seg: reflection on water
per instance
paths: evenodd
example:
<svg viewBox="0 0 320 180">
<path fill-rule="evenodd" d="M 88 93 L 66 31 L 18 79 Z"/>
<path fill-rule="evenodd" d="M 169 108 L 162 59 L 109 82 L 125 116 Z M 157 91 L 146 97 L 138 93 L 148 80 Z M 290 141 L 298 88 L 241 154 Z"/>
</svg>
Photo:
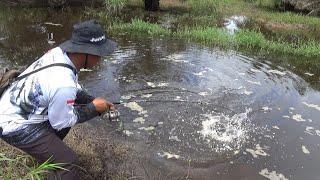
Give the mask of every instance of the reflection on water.
<svg viewBox="0 0 320 180">
<path fill-rule="evenodd" d="M 33 61 L 50 49 L 58 45 L 70 37 L 73 23 L 85 18 L 86 17 L 80 17 L 79 12 L 84 10 L 80 8 L 74 10 L 70 9 L 58 10 L 44 8 L 42 9 L 33 9 L 29 10 L 24 8 L 18 9 L 6 7 L 0 7 L 0 51 L 4 60 L 8 60 L 18 65 L 31 63 Z"/>
<path fill-rule="evenodd" d="M 80 73 L 81 80 L 87 89 L 93 94 L 106 97 L 111 101 L 122 100 L 123 104 L 118 106 L 124 129 L 123 134 L 128 140 L 137 142 L 136 150 L 143 154 L 149 172 L 161 170 L 162 174 L 179 177 L 188 175 L 189 178 L 200 179 L 242 179 L 260 179 L 264 177 L 271 179 L 318 179 L 320 167 L 320 124 L 319 119 L 320 111 L 319 76 L 319 67 L 311 67 L 291 57 L 259 57 L 207 48 L 176 40 L 144 38 L 140 39 L 119 35 L 116 40 L 119 44 L 119 49 L 109 57 L 94 71 Z M 0 65 L 28 64 L 33 59 L 52 47 L 57 45 L 68 37 L 72 21 L 78 16 L 69 13 L 70 18 L 63 18 L 50 14 L 29 20 L 21 17 L 0 18 Z M 118 125 L 114 122 L 113 129 Z"/>
</svg>

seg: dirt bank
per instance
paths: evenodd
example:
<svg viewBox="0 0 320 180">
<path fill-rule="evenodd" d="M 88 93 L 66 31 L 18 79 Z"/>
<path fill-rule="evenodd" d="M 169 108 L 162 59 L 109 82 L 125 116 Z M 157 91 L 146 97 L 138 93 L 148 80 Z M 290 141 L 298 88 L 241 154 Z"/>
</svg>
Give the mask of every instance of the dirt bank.
<svg viewBox="0 0 320 180">
<path fill-rule="evenodd" d="M 83 168 L 81 172 L 81 178 L 86 180 L 91 179 L 126 179 L 134 177 L 134 174 L 132 170 L 132 165 L 135 161 L 132 155 L 132 146 L 128 143 L 119 143 L 118 139 L 113 139 L 109 133 L 116 133 L 115 131 L 107 133 L 102 129 L 107 127 L 103 126 L 103 124 L 98 128 L 94 127 L 88 123 L 83 124 L 77 125 L 72 129 L 68 135 L 65 140 L 66 144 L 74 150 L 78 156 L 79 160 L 79 164 L 77 164 Z M 0 140 L 0 151 L 5 154 L 9 157 L 15 158 L 15 156 L 24 154 L 23 152 L 15 148 Z M 119 136 L 120 140 L 122 135 L 120 133 Z"/>
</svg>

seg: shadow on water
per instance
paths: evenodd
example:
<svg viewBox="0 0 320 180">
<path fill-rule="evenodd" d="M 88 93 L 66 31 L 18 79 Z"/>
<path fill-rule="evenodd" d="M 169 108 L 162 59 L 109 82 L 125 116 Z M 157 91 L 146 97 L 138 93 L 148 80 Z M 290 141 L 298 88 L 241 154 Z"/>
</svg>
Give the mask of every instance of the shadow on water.
<svg viewBox="0 0 320 180">
<path fill-rule="evenodd" d="M 182 177 L 194 179 L 261 179 L 265 177 L 296 179 L 319 179 L 320 110 L 319 77 L 319 66 L 312 66 L 299 58 L 272 55 L 265 57 L 207 48 L 177 40 L 144 38 L 139 39 L 126 36 L 114 37 L 119 44 L 119 49 L 104 61 L 92 72 L 82 72 L 80 78 L 86 89 L 95 95 L 105 97 L 112 101 L 124 101 L 118 108 L 121 114 L 120 118 L 124 128 L 121 134 L 108 134 L 114 138 L 121 136 L 127 137 L 123 142 L 135 142 L 135 151 L 139 153 L 140 165 L 135 167 L 137 176 L 152 179 L 154 175 L 171 179 Z M 80 18 L 76 12 L 70 10 L 70 14 L 46 13 L 29 20 L 22 14 L 10 11 L 1 15 L 0 28 L 0 51 L 1 65 L 27 64 L 47 50 L 57 45 L 70 36 L 71 24 Z M 110 131 L 118 126 L 121 122 L 112 122 L 110 127 L 105 130 Z M 92 120 L 93 125 L 99 124 L 98 120 Z M 49 33 L 53 33 L 53 39 L 48 38 Z"/>
</svg>

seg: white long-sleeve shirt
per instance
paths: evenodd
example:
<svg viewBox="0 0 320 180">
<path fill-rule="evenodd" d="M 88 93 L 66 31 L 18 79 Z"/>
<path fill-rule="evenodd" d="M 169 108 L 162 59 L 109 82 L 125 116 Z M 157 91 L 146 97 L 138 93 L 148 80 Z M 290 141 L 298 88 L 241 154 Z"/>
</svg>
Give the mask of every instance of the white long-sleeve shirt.
<svg viewBox="0 0 320 180">
<path fill-rule="evenodd" d="M 59 130 L 64 128 L 73 126 L 77 121 L 77 117 L 73 105 L 75 101 L 77 92 L 80 88 L 77 77 L 71 69 L 60 66 L 53 66 L 33 74 L 13 84 L 3 95 L 0 100 L 0 125 L 3 129 L 3 135 L 22 129 L 28 124 L 40 123 L 48 120 L 53 128 Z M 58 47 L 57 47 L 49 51 L 25 70 L 22 75 L 48 65 L 55 63 L 65 63 L 74 67 L 74 65 L 65 53 Z"/>
</svg>

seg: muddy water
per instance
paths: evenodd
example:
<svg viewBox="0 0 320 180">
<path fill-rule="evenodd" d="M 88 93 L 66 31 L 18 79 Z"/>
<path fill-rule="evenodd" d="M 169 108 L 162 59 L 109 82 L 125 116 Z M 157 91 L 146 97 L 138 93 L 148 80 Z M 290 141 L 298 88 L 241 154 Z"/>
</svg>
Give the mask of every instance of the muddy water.
<svg viewBox="0 0 320 180">
<path fill-rule="evenodd" d="M 81 72 L 80 79 L 85 88 L 91 93 L 122 104 L 117 106 L 121 115 L 118 121 L 110 122 L 106 132 L 118 128 L 121 133 L 109 134 L 115 138 L 127 137 L 122 142 L 135 142 L 134 150 L 144 159 L 134 168 L 138 169 L 136 176 L 146 179 L 162 178 L 175 179 L 181 178 L 204 179 L 320 179 L 320 115 L 319 68 L 306 63 L 300 58 L 271 55 L 266 57 L 208 48 L 177 40 L 142 38 L 134 38 L 127 36 L 118 36 L 114 39 L 120 44 L 118 50 L 105 60 L 93 72 Z M 72 11 L 65 14 L 50 12 L 43 16 L 37 16 L 30 20 L 20 14 L 5 14 L 1 16 L 0 27 L 0 66 L 26 65 L 46 51 L 69 37 L 71 24 L 80 18 L 76 12 Z M 90 123 L 94 125 L 102 124 L 100 119 L 94 119 Z"/>
</svg>

